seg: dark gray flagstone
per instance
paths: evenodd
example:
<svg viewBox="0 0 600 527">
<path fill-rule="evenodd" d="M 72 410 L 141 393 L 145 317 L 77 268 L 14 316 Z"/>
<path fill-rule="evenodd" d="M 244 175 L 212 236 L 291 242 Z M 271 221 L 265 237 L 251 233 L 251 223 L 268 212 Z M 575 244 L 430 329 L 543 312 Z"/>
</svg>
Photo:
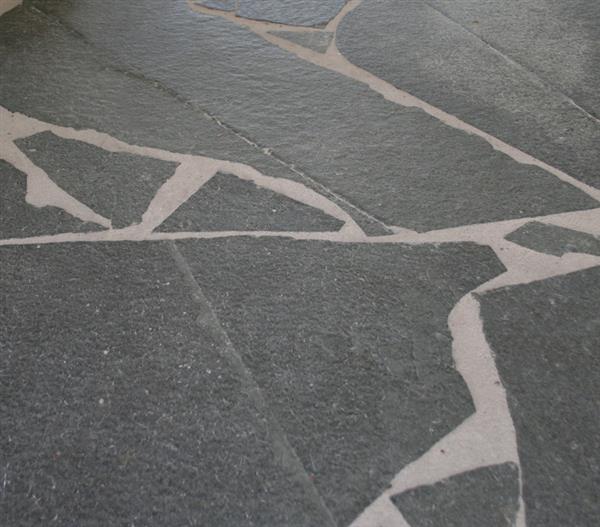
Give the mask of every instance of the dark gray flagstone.
<svg viewBox="0 0 600 527">
<path fill-rule="evenodd" d="M 17 146 L 37 165 L 46 171 L 50 178 L 68 193 L 98 213 L 112 220 L 113 227 L 122 227 L 141 222 L 142 216 L 161 185 L 172 176 L 178 164 L 126 153 L 113 153 L 83 142 L 60 138 L 50 132 L 44 132 L 16 141 Z"/>
<path fill-rule="evenodd" d="M 459 474 L 434 484 L 410 489 L 391 498 L 411 527 L 511 527 L 515 525 L 519 502 L 519 473 L 517 465 L 509 463 L 482 468 Z"/>
<path fill-rule="evenodd" d="M 325 53 L 330 45 L 334 33 L 324 31 L 320 32 L 308 32 L 286 31 L 271 31 L 270 33 L 276 36 L 283 38 L 292 42 L 321 53 Z"/>
<path fill-rule="evenodd" d="M 101 3 L 84 0 L 70 6 L 60 1 L 38 4 L 84 35 L 93 44 L 111 52 L 122 68 L 133 69 L 208 111 L 262 147 L 268 148 L 300 170 L 386 223 L 423 230 L 594 207 L 597 202 L 538 168 L 516 163 L 478 138 L 448 127 L 419 110 L 404 108 L 387 101 L 364 85 L 304 61 L 276 47 L 250 32 L 222 19 L 192 12 L 185 0 L 177 0 L 167 3 L 156 0 L 120 2 L 109 0 Z"/>
<path fill-rule="evenodd" d="M 0 159 L 0 239 L 17 238 L 72 232 L 93 231 L 103 229 L 98 225 L 82 221 L 72 216 L 61 209 L 54 207 L 36 207 L 26 202 L 27 176 L 4 161 Z"/>
<path fill-rule="evenodd" d="M 453 365 L 447 320 L 449 312 L 464 294 L 504 270 L 490 249 L 472 244 L 410 246 L 405 245 L 308 242 L 269 239 L 231 238 L 218 240 L 177 242 L 195 277 L 233 343 L 257 381 L 307 471 L 340 525 L 347 525 L 383 491 L 397 472 L 421 455 L 474 411 L 467 387 Z"/>
<path fill-rule="evenodd" d="M 600 256 L 600 237 L 586 233 L 553 225 L 536 222 L 529 222 L 505 237 L 509 241 L 513 242 L 536 251 L 561 256 L 569 252 L 586 253 Z"/>
<path fill-rule="evenodd" d="M 348 0 L 240 0 L 237 14 L 242 17 L 290 25 L 311 26 L 323 26 L 332 19 L 342 8 Z"/>
<path fill-rule="evenodd" d="M 600 501 L 597 496 L 600 480 L 600 322 L 600 266 L 591 269 L 525 285 L 509 287 L 487 293 L 481 299 L 483 320 L 486 336 L 494 352 L 499 373 L 507 392 L 509 405 L 516 429 L 522 474 L 527 523 L 529 527 L 593 526 L 600 524 Z"/>
<path fill-rule="evenodd" d="M 600 188 L 600 176 L 597 168 L 600 164 L 600 123 L 579 109 L 557 90 L 491 48 L 479 38 L 420 0 L 365 0 L 342 20 L 336 38 L 338 49 L 352 62 L 404 90 L 458 117 L 593 186 Z M 587 2 L 589 7 L 580 9 L 581 0 L 568 4 L 554 1 L 517 2 L 513 10 L 512 2 L 485 0 L 472 9 L 464 8 L 463 23 L 471 28 L 479 18 L 493 20 L 498 4 L 503 3 L 502 12 L 512 11 L 511 20 L 522 16 L 524 10 L 530 10 L 527 31 L 516 38 L 529 39 L 529 46 L 541 51 L 535 55 L 555 53 L 551 50 L 563 47 L 556 60 L 555 68 L 563 68 L 558 64 L 572 61 L 581 65 L 596 81 L 588 84 L 598 96 L 598 57 L 598 24 L 600 9 L 597 2 Z M 517 35 L 524 24 L 514 24 L 506 19 L 495 26 L 505 35 Z M 593 16 L 583 27 L 597 27 L 587 36 L 585 28 L 570 36 L 567 28 L 580 25 L 587 12 Z M 554 11 L 556 27 L 549 34 L 542 21 L 547 21 L 547 10 Z M 445 8 L 454 9 L 451 5 L 464 4 L 463 0 L 443 2 Z M 571 84 L 578 84 L 581 76 L 572 77 Z M 561 77 L 568 76 L 571 69 L 565 67 Z M 551 46 L 545 47 L 545 41 L 556 39 Z M 537 34 L 542 34 L 543 42 L 537 40 Z M 512 45 L 520 47 L 517 40 Z"/>
<path fill-rule="evenodd" d="M 332 525 L 322 505 L 285 460 L 285 449 L 275 447 L 275 434 L 269 420 L 256 405 L 252 387 L 232 367 L 224 341 L 206 321 L 205 310 L 193 298 L 165 245 L 147 243 L 73 244 L 0 248 L 0 464 L 3 480 L 0 504 L 0 524 L 7 526 L 58 525 L 63 526 L 138 525 L 163 527 L 169 525 L 254 526 L 281 525 L 299 526 Z"/>
<path fill-rule="evenodd" d="M 218 173 L 214 176 L 155 230 L 162 231 L 201 231 L 205 230 L 222 231 L 337 231 L 343 226 L 342 222 L 320 211 L 265 188 L 259 187 L 253 182 L 242 180 L 232 175 Z"/>
</svg>

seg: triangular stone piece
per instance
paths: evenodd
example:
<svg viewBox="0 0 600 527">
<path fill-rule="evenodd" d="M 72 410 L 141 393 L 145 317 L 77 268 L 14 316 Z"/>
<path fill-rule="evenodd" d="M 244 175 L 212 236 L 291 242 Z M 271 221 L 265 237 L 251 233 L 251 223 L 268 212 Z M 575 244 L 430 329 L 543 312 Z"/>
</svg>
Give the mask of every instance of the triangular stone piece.
<svg viewBox="0 0 600 527">
<path fill-rule="evenodd" d="M 333 38 L 333 33 L 324 31 L 301 32 L 291 31 L 271 31 L 270 33 L 294 43 L 313 50 L 320 53 L 325 53 L 327 50 Z"/>
<path fill-rule="evenodd" d="M 43 207 L 39 208 L 26 203 L 26 175 L 7 163 L 0 160 L 0 239 L 20 238 L 71 232 L 95 231 L 103 228 L 95 224 L 84 222 L 62 210 L 55 207 Z"/>
<path fill-rule="evenodd" d="M 536 251 L 559 256 L 569 252 L 584 253 L 596 255 L 600 256 L 600 237 L 594 236 L 590 234 L 557 226 L 545 224 L 540 222 L 529 222 L 506 236 L 507 240 L 522 246 Z"/>
<path fill-rule="evenodd" d="M 112 220 L 113 227 L 124 227 L 141 221 L 143 214 L 159 188 L 175 171 L 178 164 L 127 153 L 113 153 L 83 142 L 61 138 L 50 132 L 44 132 L 16 141 L 17 146 L 37 165 L 45 170 L 51 179 L 64 190 L 99 214 Z"/>
<path fill-rule="evenodd" d="M 519 496 L 518 467 L 510 462 L 504 464 L 486 467 L 460 474 L 434 484 L 415 488 L 391 497 L 394 503 L 412 527 L 511 527 L 515 525 Z"/>
<path fill-rule="evenodd" d="M 257 186 L 254 182 L 245 181 L 231 175 L 218 173 L 211 179 L 157 228 L 158 231 L 168 232 L 181 231 L 337 231 L 343 226 L 343 222 L 326 214 L 321 211 L 262 187 Z"/>
</svg>

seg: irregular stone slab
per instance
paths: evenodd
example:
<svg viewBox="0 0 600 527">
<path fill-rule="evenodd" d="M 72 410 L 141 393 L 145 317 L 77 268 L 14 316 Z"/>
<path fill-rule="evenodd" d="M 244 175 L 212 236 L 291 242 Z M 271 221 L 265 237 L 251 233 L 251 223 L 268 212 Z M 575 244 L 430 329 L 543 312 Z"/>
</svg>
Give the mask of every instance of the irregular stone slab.
<svg viewBox="0 0 600 527">
<path fill-rule="evenodd" d="M 195 4 L 209 8 L 222 10 L 225 11 L 236 11 L 237 7 L 238 0 L 194 0 Z"/>
<path fill-rule="evenodd" d="M 333 33 L 329 32 L 308 32 L 286 31 L 271 31 L 270 33 L 276 36 L 283 38 L 292 42 L 321 53 L 325 53 L 327 50 L 333 38 Z"/>
<path fill-rule="evenodd" d="M 387 101 L 364 85 L 306 62 L 271 44 L 256 35 L 225 20 L 192 12 L 186 1 L 133 0 L 128 2 L 82 0 L 69 6 L 60 2 L 41 3 L 39 7 L 59 16 L 97 46 L 109 50 L 122 62 L 121 67 L 133 67 L 190 101 L 198 104 L 259 145 L 270 148 L 274 154 L 386 223 L 424 230 L 528 216 L 534 216 L 597 206 L 597 202 L 537 168 L 516 163 L 478 138 L 448 127 L 419 110 L 404 108 Z M 152 25 L 151 32 L 139 20 Z M 172 134 L 178 133 L 178 127 L 173 125 Z"/>
<path fill-rule="evenodd" d="M 337 231 L 343 226 L 342 222 L 318 210 L 259 186 L 252 182 L 242 180 L 232 175 L 218 173 L 214 176 L 155 230 L 162 231 L 245 231 Z"/>
<path fill-rule="evenodd" d="M 528 69 L 539 75 L 547 82 L 563 91 L 596 117 L 600 117 L 600 70 L 597 66 L 600 37 L 600 3 L 583 0 L 573 0 L 567 4 L 554 0 L 529 0 L 525 2 L 508 3 L 502 0 L 428 0 L 429 3 L 478 36 Z"/>
<path fill-rule="evenodd" d="M 485 334 L 494 352 L 499 373 L 507 391 L 509 405 L 516 429 L 523 481 L 523 489 L 528 527 L 561 527 L 567 525 L 593 526 L 600 523 L 600 502 L 598 498 L 598 484 L 600 476 L 600 327 L 600 266 L 592 269 L 530 284 L 505 288 L 485 294 L 481 299 Z"/>
<path fill-rule="evenodd" d="M 600 125 L 559 93 L 492 49 L 480 39 L 421 1 L 365 0 L 342 20 L 336 36 L 336 45 L 349 61 L 406 91 L 462 119 L 589 184 L 600 188 L 600 177 L 597 168 L 600 164 Z M 519 2 L 536 13 L 530 21 L 533 26 L 526 38 L 538 33 L 538 10 L 529 2 Z M 482 19 L 486 17 L 491 1 L 485 0 L 476 10 Z M 565 48 L 561 55 L 579 55 L 580 43 L 574 48 Z M 564 44 L 561 38 L 541 53 L 552 53 L 552 49 Z M 518 32 L 513 25 L 501 24 L 505 32 Z M 558 1 L 555 10 L 572 11 Z M 588 67 L 598 73 L 597 62 L 592 60 Z M 528 45 L 543 48 L 534 37 Z M 534 5 L 547 5 L 547 1 L 534 0 Z M 497 1 L 504 4 L 503 10 L 511 10 L 510 3 Z M 469 10 L 467 16 L 474 20 L 480 20 Z M 550 35 L 555 39 L 562 31 Z M 592 85 L 597 93 L 598 81 Z M 517 8 L 513 18 L 520 16 Z M 597 6 L 587 10 L 599 11 Z"/>
<path fill-rule="evenodd" d="M 538 222 L 529 222 L 505 237 L 509 241 L 513 242 L 536 251 L 561 256 L 569 252 L 587 253 L 600 256 L 600 237 L 578 231 Z"/>
<path fill-rule="evenodd" d="M 95 231 L 101 229 L 99 225 L 81 221 L 62 210 L 54 207 L 44 207 L 40 208 L 30 205 L 26 201 L 26 192 L 27 188 L 26 175 L 0 159 L 0 239 L 20 238 L 69 232 Z"/>
<path fill-rule="evenodd" d="M 207 525 L 222 526 L 289 525 L 298 526 L 331 525 L 320 506 L 312 501 L 296 475 L 284 467 L 280 449 L 275 454 L 273 434 L 263 414 L 253 405 L 246 385 L 229 365 L 222 340 L 210 326 L 202 323 L 202 309 L 191 297 L 165 245 L 134 243 L 95 243 L 0 248 L 0 371 L 0 461 L 4 479 L 0 511 L 3 525 Z"/>
<path fill-rule="evenodd" d="M 50 132 L 44 132 L 16 141 L 17 146 L 36 164 L 45 170 L 49 177 L 68 193 L 100 214 L 111 219 L 113 227 L 122 227 L 141 222 L 142 216 L 154 196 L 162 184 L 173 175 L 178 164 L 131 154 L 110 152 L 79 141 L 60 138 Z"/>
<path fill-rule="evenodd" d="M 384 490 L 397 471 L 421 455 L 474 411 L 467 387 L 453 366 L 447 317 L 460 297 L 504 270 L 490 248 L 468 244 L 415 246 L 407 245 L 338 243 L 246 238 L 230 238 L 217 240 L 176 242 L 228 334 L 262 389 L 294 448 L 339 525 L 347 525 Z"/>
<path fill-rule="evenodd" d="M 414 488 L 392 497 L 394 503 L 412 527 L 511 527 L 515 525 L 519 502 L 519 480 L 518 467 L 510 463 L 481 468 L 457 475 L 431 485 Z"/>
<path fill-rule="evenodd" d="M 342 9 L 347 0 L 262 0 L 258 1 L 252 0 L 240 0 L 239 7 L 237 14 L 242 17 L 290 25 L 309 26 L 324 26 Z"/>
<path fill-rule="evenodd" d="M 266 175 L 300 182 L 331 199 L 350 214 L 360 226 L 374 234 L 384 234 L 388 232 L 382 224 L 332 195 L 261 149 L 251 145 L 233 132 L 207 116 L 196 103 L 187 104 L 153 84 L 115 69 L 113 58 L 106 56 L 52 19 L 29 10 L 20 10 L 4 15 L 0 21 L 0 58 L 3 74 L 12 81 L 0 83 L 0 101 L 6 108 L 49 122 L 78 129 L 89 128 L 107 133 L 128 143 L 159 148 L 175 152 L 195 154 L 247 163 Z M 34 84 L 39 86 L 34 92 L 26 88 Z M 44 78 L 44 83 L 38 83 L 39 78 Z"/>
</svg>

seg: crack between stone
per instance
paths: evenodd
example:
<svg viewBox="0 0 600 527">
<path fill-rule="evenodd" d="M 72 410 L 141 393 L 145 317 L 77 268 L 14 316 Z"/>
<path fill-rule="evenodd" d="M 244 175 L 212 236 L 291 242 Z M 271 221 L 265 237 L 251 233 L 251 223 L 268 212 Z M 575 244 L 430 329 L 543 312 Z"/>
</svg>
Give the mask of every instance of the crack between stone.
<svg viewBox="0 0 600 527">
<path fill-rule="evenodd" d="M 393 232 L 389 225 L 356 205 L 305 173 L 295 167 L 295 165 L 274 154 L 271 148 L 261 145 L 208 111 L 185 98 L 175 90 L 166 86 L 162 83 L 147 76 L 133 66 L 119 59 L 122 65 L 108 62 L 109 58 L 114 58 L 113 54 L 90 41 L 86 36 L 65 22 L 60 18 L 40 9 L 26 0 L 23 6 L 31 11 L 44 17 L 56 23 L 83 41 L 93 49 L 99 51 L 105 58 L 102 62 L 104 66 L 109 68 L 116 72 L 145 83 L 173 98 L 215 123 L 220 127 L 235 135 L 249 145 L 288 169 L 327 197 L 343 204 L 365 218 L 377 224 L 389 233 Z M 97 57 L 99 63 L 101 58 Z"/>
<path fill-rule="evenodd" d="M 457 26 L 479 40 L 483 44 L 510 64 L 518 68 L 529 75 L 533 79 L 540 83 L 546 88 L 551 90 L 561 95 L 567 102 L 575 107 L 583 113 L 589 118 L 600 124 L 600 118 L 598 118 L 592 110 L 588 110 L 562 91 L 559 86 L 539 75 L 527 66 L 519 62 L 511 57 L 478 34 L 473 31 L 467 26 L 456 20 L 440 9 L 430 4 L 428 0 L 423 1 L 428 7 L 453 24 Z"/>
<path fill-rule="evenodd" d="M 215 312 L 192 273 L 190 266 L 177 247 L 175 242 L 171 240 L 166 242 L 169 252 L 189 289 L 192 297 L 200 309 L 198 323 L 211 330 L 213 335 L 222 346 L 224 357 L 240 378 L 244 392 L 259 411 L 265 418 L 267 430 L 270 438 L 274 456 L 279 462 L 290 474 L 295 481 L 303 487 L 308 497 L 321 511 L 327 519 L 327 526 L 334 527 L 338 525 L 332 513 L 325 503 L 283 430 L 279 422 L 271 411 L 261 389 L 220 323 Z"/>
</svg>

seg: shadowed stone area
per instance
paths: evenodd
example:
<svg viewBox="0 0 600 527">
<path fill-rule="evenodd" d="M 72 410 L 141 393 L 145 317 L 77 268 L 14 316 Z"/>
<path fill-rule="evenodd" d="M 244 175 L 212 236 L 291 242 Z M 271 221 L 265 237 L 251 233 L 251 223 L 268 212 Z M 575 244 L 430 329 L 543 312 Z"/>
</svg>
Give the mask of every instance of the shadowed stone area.
<svg viewBox="0 0 600 527">
<path fill-rule="evenodd" d="M 282 525 L 299 526 L 331 525 L 320 504 L 312 498 L 299 477 L 285 466 L 281 448 L 277 449 L 264 415 L 253 406 L 249 387 L 234 372 L 224 352 L 225 342 L 202 316 L 202 307 L 193 300 L 164 245 L 145 243 L 102 243 L 0 248 L 0 372 L 0 460 L 4 481 L 0 503 L 0 524 L 8 526 L 52 525 L 69 526 L 124 525 L 167 526 L 185 525 L 252 526 Z"/>
<path fill-rule="evenodd" d="M 266 175 L 298 181 L 323 194 L 324 190 L 246 141 L 208 117 L 196 103 L 185 103 L 154 84 L 133 76 L 124 74 L 123 70 L 114 66 L 114 59 L 84 41 L 57 21 L 29 10 L 12 11 L 0 18 L 0 60 L 2 74 L 12 82 L 0 82 L 0 103 L 7 108 L 47 122 L 78 129 L 88 128 L 107 133 L 127 143 L 164 149 L 170 151 L 238 161 L 247 163 Z M 360 226 L 374 235 L 388 233 L 384 227 L 329 194 L 325 193 L 349 213 Z M 162 3 L 157 9 L 162 12 L 171 5 Z M 36 84 L 36 91 L 28 89 Z"/>
<path fill-rule="evenodd" d="M 221 240 L 176 242 L 234 345 L 253 374 L 290 441 L 339 525 L 347 525 L 382 492 L 400 469 L 426 451 L 474 411 L 468 389 L 452 364 L 450 333 L 447 324 L 448 313 L 464 294 L 505 270 L 490 249 L 472 244 L 434 245 L 343 244 L 266 239 L 230 238 Z"/>
<path fill-rule="evenodd" d="M 64 190 L 96 212 L 112 220 L 113 227 L 125 227 L 134 223 L 139 223 L 150 202 L 162 184 L 173 175 L 178 164 L 125 153 L 114 153 L 79 141 L 60 138 L 50 132 L 44 132 L 16 141 L 17 146 L 36 164 L 45 170 L 51 179 Z"/>
<path fill-rule="evenodd" d="M 55 207 L 45 207 L 39 208 L 26 203 L 27 176 L 4 161 L 0 160 L 0 238 L 17 238 L 71 232 L 96 231 L 103 228 L 93 223 L 84 222 L 60 209 Z"/>
<path fill-rule="evenodd" d="M 218 173 L 214 176 L 155 230 L 167 232 L 180 231 L 200 231 L 204 230 L 219 231 L 337 231 L 343 226 L 342 222 L 318 210 L 265 188 L 259 187 L 253 182 L 242 180 L 232 175 Z"/>
<path fill-rule="evenodd" d="M 321 53 L 325 53 L 329 46 L 333 37 L 333 33 L 329 32 L 308 32 L 304 33 L 295 31 L 271 31 L 270 33 L 274 35 L 285 39 L 292 42 Z"/>
<path fill-rule="evenodd" d="M 595 116 L 600 118 L 600 70 L 598 66 L 598 54 L 600 50 L 600 3 L 586 0 L 571 0 L 567 3 L 557 0 L 529 0 L 525 2 L 507 2 L 503 0 L 428 0 L 429 3 L 518 63 L 540 75 L 543 80 L 555 86 L 574 99 L 577 103 Z"/>
<path fill-rule="evenodd" d="M 600 176 L 597 168 L 600 164 L 600 124 L 565 98 L 561 93 L 491 48 L 479 38 L 421 1 L 365 0 L 342 20 L 336 36 L 336 45 L 349 61 L 406 91 L 462 119 L 589 184 L 600 189 Z M 503 4 L 502 11 L 512 12 L 511 21 L 525 10 L 531 10 L 529 31 L 507 44 L 519 47 L 519 38 L 529 39 L 529 49 L 541 50 L 538 54 L 553 54 L 551 49 L 563 48 L 559 55 L 564 63 L 587 61 L 586 69 L 598 80 L 598 38 L 591 35 L 582 37 L 581 30 L 572 36 L 564 28 L 547 31 L 540 21 L 547 20 L 546 5 L 552 3 L 556 26 L 565 18 L 571 28 L 576 26 L 575 18 L 594 13 L 587 26 L 597 26 L 593 33 L 598 34 L 600 6 L 599 2 L 586 2 L 588 8 L 578 9 L 582 1 L 576 0 L 573 6 L 557 1 L 507 2 L 503 0 L 468 1 L 478 7 L 464 9 L 463 21 L 469 28 L 477 26 L 477 12 L 484 18 L 496 9 L 493 5 Z M 495 26 L 500 33 L 517 35 L 522 24 L 505 23 Z M 436 6 L 442 3 L 450 10 L 466 1 L 437 1 Z M 536 39 L 540 32 L 545 40 L 554 39 L 554 45 L 547 47 Z M 598 81 L 589 84 L 597 95 Z"/>
<path fill-rule="evenodd" d="M 511 527 L 515 525 L 519 496 L 519 480 L 518 467 L 510 463 L 490 466 L 463 473 L 431 485 L 414 488 L 392 497 L 392 500 L 412 527 Z"/>
<path fill-rule="evenodd" d="M 240 0 L 237 14 L 242 17 L 290 25 L 313 26 L 324 26 L 345 6 L 346 0 L 262 0 L 258 1 L 252 0 Z"/>
<path fill-rule="evenodd" d="M 478 138 L 448 127 L 419 110 L 404 108 L 387 101 L 364 85 L 309 63 L 224 20 L 192 12 L 186 1 L 133 0 L 128 2 L 81 0 L 75 4 L 53 1 L 36 4 L 78 31 L 100 49 L 109 50 L 124 67 L 134 68 L 187 100 L 199 105 L 244 135 L 387 224 L 424 230 L 597 207 L 595 200 L 535 167 L 516 163 Z M 20 91 L 7 99 L 12 105 L 27 106 Z M 178 124 L 173 124 L 172 134 L 178 133 Z"/>
<path fill-rule="evenodd" d="M 600 256 L 600 238 L 587 233 L 539 222 L 529 222 L 505 237 L 509 241 L 513 242 L 536 251 L 551 254 L 558 256 L 571 252 L 592 254 Z"/>
<path fill-rule="evenodd" d="M 588 270 L 529 284 L 504 288 L 481 296 L 482 316 L 486 336 L 494 352 L 500 376 L 506 388 L 510 410 L 515 424 L 523 479 L 523 492 L 528 527 L 594 526 L 600 524 L 600 503 L 598 496 L 600 477 L 600 290 L 600 266 Z"/>
</svg>

